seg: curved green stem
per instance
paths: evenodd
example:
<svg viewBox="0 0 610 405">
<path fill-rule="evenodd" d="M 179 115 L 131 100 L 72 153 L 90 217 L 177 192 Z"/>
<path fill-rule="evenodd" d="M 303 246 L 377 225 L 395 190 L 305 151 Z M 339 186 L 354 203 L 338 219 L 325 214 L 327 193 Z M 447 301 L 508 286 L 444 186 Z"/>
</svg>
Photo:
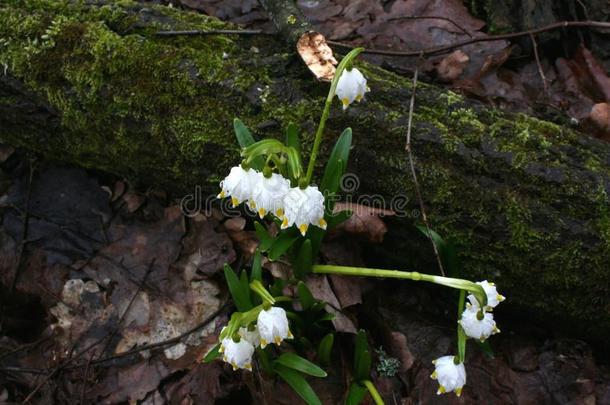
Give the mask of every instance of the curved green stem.
<svg viewBox="0 0 610 405">
<path fill-rule="evenodd" d="M 366 268 L 344 266 L 326 265 L 314 265 L 312 269 L 313 273 L 328 274 L 335 274 L 351 276 L 364 276 L 375 277 L 392 278 L 409 279 L 415 281 L 424 281 L 470 292 L 478 299 L 482 309 L 487 303 L 487 297 L 485 292 L 481 286 L 468 280 L 431 275 L 417 272 L 410 272 L 393 270 Z"/>
<path fill-rule="evenodd" d="M 306 180 L 305 184 L 309 185 L 312 177 L 324 130 L 326 121 L 327 121 L 337 85 L 339 79 L 343 71 L 346 67 L 358 54 L 364 50 L 364 48 L 355 48 L 347 54 L 341 61 L 337 67 L 326 99 L 323 112 L 317 129 L 305 179 Z"/>
<path fill-rule="evenodd" d="M 383 405 L 385 404 L 379 393 L 373 383 L 369 380 L 367 380 L 363 381 L 363 383 L 368 390 L 376 405 Z"/>
</svg>

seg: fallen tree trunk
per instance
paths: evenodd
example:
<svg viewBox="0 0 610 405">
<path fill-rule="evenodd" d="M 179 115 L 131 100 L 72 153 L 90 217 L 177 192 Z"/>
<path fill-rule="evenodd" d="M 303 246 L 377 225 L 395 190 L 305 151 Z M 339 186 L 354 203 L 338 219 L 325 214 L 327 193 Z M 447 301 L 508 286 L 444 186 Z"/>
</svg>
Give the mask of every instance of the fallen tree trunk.
<svg viewBox="0 0 610 405">
<path fill-rule="evenodd" d="M 99 6 L 41 0 L 15 1 L 0 7 L 0 60 L 7 70 L 0 78 L 0 140 L 60 160 L 115 173 L 143 184 L 163 187 L 180 195 L 193 192 L 198 184 L 207 193 L 216 193 L 218 182 L 238 160 L 238 148 L 233 137 L 232 120 L 237 115 L 259 136 L 280 136 L 289 122 L 297 123 L 310 146 L 329 84 L 315 82 L 295 51 L 273 37 L 245 35 L 205 35 L 194 37 L 156 37 L 156 30 L 219 30 L 228 25 L 208 17 L 162 7 L 116 2 Z M 505 114 L 442 89 L 421 84 L 418 91 L 414 121 L 413 143 L 423 194 L 433 229 L 457 244 L 466 277 L 495 279 L 513 306 L 574 328 L 600 342 L 610 331 L 610 146 L 564 127 L 521 115 Z M 351 125 L 355 134 L 350 171 L 359 175 L 358 195 L 382 195 L 386 202 L 399 195 L 409 196 L 406 212 L 417 208 L 404 147 L 411 84 L 409 80 L 365 63 L 358 65 L 368 79 L 371 90 L 365 101 L 342 112 L 338 104 L 332 109 L 322 153 L 326 154 L 342 129 Z M 390 218 L 391 227 L 377 261 L 424 270 L 432 251 L 412 225 L 418 219 L 410 215 Z"/>
</svg>

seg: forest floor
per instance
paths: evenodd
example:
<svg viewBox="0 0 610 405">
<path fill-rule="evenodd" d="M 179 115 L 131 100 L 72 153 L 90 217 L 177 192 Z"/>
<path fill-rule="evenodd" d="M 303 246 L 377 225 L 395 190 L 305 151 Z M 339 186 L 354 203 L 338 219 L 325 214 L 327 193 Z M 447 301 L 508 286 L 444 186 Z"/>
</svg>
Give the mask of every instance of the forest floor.
<svg viewBox="0 0 610 405">
<path fill-rule="evenodd" d="M 244 404 L 249 403 L 288 404 L 300 403 L 285 383 L 267 378 L 257 370 L 234 372 L 221 362 L 201 363 L 202 356 L 214 345 L 233 308 L 222 275 L 223 263 L 247 264 L 258 242 L 251 222 L 241 217 L 226 217 L 213 207 L 185 217 L 180 199 L 161 190 L 134 190 L 124 178 L 38 160 L 35 156 L 2 145 L 0 155 L 0 403 L 42 403 Z M 545 330 L 510 311 L 499 307 L 496 314 L 503 332 L 493 339 L 491 348 L 472 346 L 468 353 L 468 384 L 460 400 L 451 395 L 436 396 L 437 383 L 429 378 L 433 368 L 431 360 L 455 345 L 455 316 L 438 289 L 399 283 L 346 279 L 334 276 L 313 278 L 309 285 L 315 297 L 330 302 L 337 315 L 334 326 L 340 332 L 328 379 L 311 382 L 325 403 L 340 403 L 345 394 L 349 374 L 350 334 L 362 326 L 371 331 L 370 342 L 376 349 L 373 380 L 388 403 L 610 404 L 610 373 L 608 353 L 587 344 L 585 335 Z M 544 52 L 559 40 L 550 33 L 537 43 L 527 36 L 521 41 L 480 42 L 421 62 L 424 81 L 437 82 L 502 109 L 525 112 L 590 131 L 601 138 L 610 138 L 610 80 L 603 65 L 575 34 L 572 49 L 560 56 Z M 485 34 L 485 23 L 470 15 L 459 1 L 409 3 L 418 10 L 399 8 L 404 2 L 392 2 L 387 8 L 373 1 L 340 1 L 298 2 L 308 19 L 331 40 L 399 51 L 429 47 Z M 364 252 L 372 242 L 384 236 L 383 219 L 367 212 L 330 237 L 322 253 L 326 261 L 353 265 L 366 264 Z M 251 27 L 273 32 L 273 26 L 255 1 L 180 0 L 172 2 Z M 368 59 L 398 73 L 411 75 L 419 59 L 370 55 Z M 285 270 L 281 263 L 265 263 L 265 270 L 279 278 Z M 445 16 L 452 19 L 406 19 L 416 11 L 421 15 Z M 541 57 L 530 56 L 534 44 L 539 46 Z"/>
</svg>

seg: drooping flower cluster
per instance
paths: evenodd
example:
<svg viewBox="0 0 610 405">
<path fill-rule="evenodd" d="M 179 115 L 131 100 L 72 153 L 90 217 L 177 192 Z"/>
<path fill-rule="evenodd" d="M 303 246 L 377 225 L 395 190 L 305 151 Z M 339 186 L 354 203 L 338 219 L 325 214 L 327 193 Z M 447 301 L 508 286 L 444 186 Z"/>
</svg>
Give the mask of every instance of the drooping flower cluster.
<svg viewBox="0 0 610 405">
<path fill-rule="evenodd" d="M 347 109 L 349 105 L 355 101 L 359 102 L 363 99 L 366 92 L 371 91 L 367 86 L 367 80 L 357 68 L 354 68 L 350 70 L 344 70 L 337 83 L 336 94 L 343 106 L 343 110 Z"/>
<path fill-rule="evenodd" d="M 244 327 L 240 327 L 237 334 L 240 338 L 236 342 L 231 335 L 222 339 L 219 351 L 223 354 L 223 360 L 231 365 L 234 370 L 241 369 L 252 370 L 252 358 L 256 348 L 257 347 L 265 348 L 269 343 L 274 343 L 279 346 L 283 340 L 294 338 L 289 329 L 289 325 L 285 310 L 279 307 L 272 307 L 270 308 L 261 310 L 258 316 L 256 324 L 250 328 Z"/>
<path fill-rule="evenodd" d="M 468 337 L 479 340 L 483 342 L 492 335 L 501 332 L 498 328 L 491 312 L 500 302 L 504 301 L 505 298 L 497 292 L 495 285 L 485 280 L 477 283 L 485 290 L 487 298 L 487 305 L 483 308 L 481 308 L 477 299 L 472 295 L 468 295 L 468 302 L 459 322 Z"/>
<path fill-rule="evenodd" d="M 483 309 L 474 295 L 468 295 L 468 302 L 465 309 L 461 315 L 459 323 L 468 337 L 483 341 L 492 335 L 500 332 L 496 325 L 491 312 L 499 303 L 506 299 L 497 292 L 495 285 L 485 280 L 477 283 L 482 287 L 486 294 L 487 298 L 487 303 Z M 461 395 L 462 389 L 466 382 L 466 372 L 464 364 L 455 357 L 450 355 L 441 357 L 433 361 L 436 370 L 431 374 L 431 378 L 437 380 L 439 384 L 437 394 L 442 394 L 448 392 L 454 392 L 457 396 Z"/>
<path fill-rule="evenodd" d="M 282 230 L 295 224 L 303 236 L 311 224 L 326 230 L 327 223 L 324 219 L 324 197 L 316 186 L 309 186 L 303 189 L 290 186 L 290 181 L 279 174 L 273 173 L 268 177 L 253 169 L 244 169 L 240 165 L 232 168 L 229 174 L 220 184 L 221 191 L 218 195 L 218 198 L 230 197 L 234 207 L 243 202 L 262 218 L 269 212 L 282 220 Z"/>
</svg>

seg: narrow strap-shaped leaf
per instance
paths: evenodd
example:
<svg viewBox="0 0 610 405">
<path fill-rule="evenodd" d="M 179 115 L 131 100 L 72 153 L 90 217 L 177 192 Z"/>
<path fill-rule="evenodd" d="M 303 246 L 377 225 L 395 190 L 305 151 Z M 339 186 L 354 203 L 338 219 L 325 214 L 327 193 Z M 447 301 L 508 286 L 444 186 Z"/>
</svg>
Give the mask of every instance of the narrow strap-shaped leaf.
<svg viewBox="0 0 610 405">
<path fill-rule="evenodd" d="M 338 139 L 332 151 L 326 166 L 322 180 L 320 184 L 320 189 L 328 193 L 336 193 L 339 185 L 337 181 L 333 181 L 333 177 L 337 177 L 340 179 L 344 171 L 349 158 L 349 154 L 352 142 L 352 132 L 351 128 L 346 128 Z M 341 161 L 343 162 L 343 168 L 338 171 Z M 333 184 L 333 188 L 329 188 L 331 184 Z"/>
<path fill-rule="evenodd" d="M 366 387 L 357 382 L 353 382 L 350 386 L 346 400 L 345 405 L 357 405 L 361 403 L 364 399 L 368 391 Z"/>
<path fill-rule="evenodd" d="M 370 373 L 372 361 L 371 355 L 369 351 L 365 350 L 366 351 L 362 352 L 359 358 L 359 362 L 356 364 L 355 373 L 355 377 L 360 381 L 370 378 Z"/>
<path fill-rule="evenodd" d="M 275 361 L 275 362 L 287 367 L 315 377 L 326 377 L 327 373 L 317 365 L 302 357 L 294 353 L 288 352 L 279 356 Z"/>
<path fill-rule="evenodd" d="M 291 229 L 281 234 L 274 241 L 268 251 L 268 258 L 273 261 L 277 260 L 298 240 L 300 236 L 295 230 Z"/>
<path fill-rule="evenodd" d="M 286 154 L 289 171 L 290 177 L 294 180 L 298 180 L 302 173 L 302 167 L 301 158 L 299 152 L 293 147 L 286 147 L 284 151 Z"/>
<path fill-rule="evenodd" d="M 255 231 L 260 241 L 258 248 L 261 252 L 266 252 L 270 248 L 274 241 L 274 239 L 260 222 L 256 221 L 254 225 L 255 227 Z"/>
<path fill-rule="evenodd" d="M 312 294 L 306 284 L 300 281 L 297 286 L 297 290 L 300 301 L 302 306 L 305 311 L 311 308 L 315 302 L 315 300 Z"/>
<path fill-rule="evenodd" d="M 295 123 L 290 123 L 287 128 L 286 131 L 286 138 L 285 142 L 286 146 L 295 148 L 300 154 L 301 148 L 298 132 L 298 128 Z"/>
<path fill-rule="evenodd" d="M 210 362 L 214 360 L 220 356 L 220 343 L 219 343 L 209 350 L 206 355 L 203 357 L 202 362 L 206 362 L 204 363 Z"/>
<path fill-rule="evenodd" d="M 251 145 L 255 143 L 255 140 L 251 133 L 245 125 L 240 119 L 236 118 L 234 120 L 234 129 L 236 137 L 241 148 L 246 148 Z M 256 158 L 250 163 L 251 167 L 257 170 L 263 170 L 265 162 L 263 157 Z"/>
<path fill-rule="evenodd" d="M 334 333 L 330 332 L 320 342 L 318 349 L 317 356 L 318 354 L 318 360 L 322 365 L 326 365 L 330 364 L 330 360 L 333 346 L 334 342 Z"/>
<path fill-rule="evenodd" d="M 262 259 L 262 255 L 260 249 L 257 249 L 254 254 L 251 273 L 251 278 L 250 276 L 251 281 L 258 280 L 258 281 L 262 281 L 262 267 L 261 263 Z"/>
<path fill-rule="evenodd" d="M 252 308 L 249 298 L 249 287 L 248 290 L 243 288 L 241 283 L 235 272 L 233 270 L 228 264 L 225 264 L 224 269 L 224 273 L 230 293 L 238 311 L 243 312 L 247 311 Z"/>
<path fill-rule="evenodd" d="M 295 392 L 309 405 L 322 405 L 321 401 L 303 376 L 298 372 L 294 370 L 277 363 L 276 363 L 274 368 L 277 374 L 292 387 Z"/>
<path fill-rule="evenodd" d="M 312 248 L 312 244 L 310 239 L 306 239 L 301 245 L 300 247 L 293 267 L 295 275 L 297 279 L 302 279 L 311 272 L 312 265 L 313 261 Z"/>
</svg>

